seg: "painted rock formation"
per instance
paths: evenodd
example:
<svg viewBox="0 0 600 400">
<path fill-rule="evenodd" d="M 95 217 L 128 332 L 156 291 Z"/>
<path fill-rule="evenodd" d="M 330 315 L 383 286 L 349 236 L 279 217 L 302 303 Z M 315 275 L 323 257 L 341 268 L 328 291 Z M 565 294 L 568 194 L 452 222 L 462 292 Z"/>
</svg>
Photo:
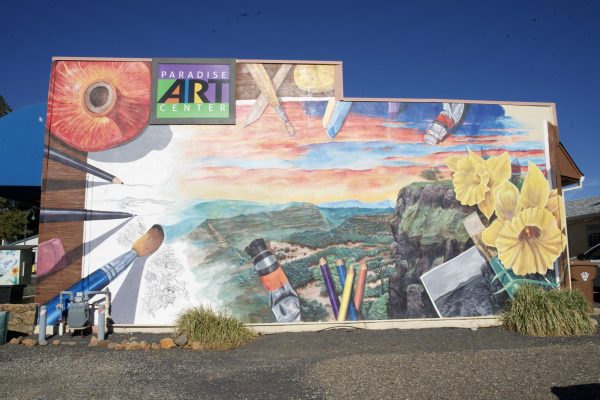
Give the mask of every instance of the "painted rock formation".
<svg viewBox="0 0 600 400">
<path fill-rule="evenodd" d="M 389 318 L 416 318 L 437 317 L 437 314 L 420 280 L 421 275 L 438 265 L 455 257 L 473 245 L 463 225 L 464 218 L 473 211 L 473 207 L 463 206 L 457 201 L 450 181 L 414 183 L 400 190 L 396 203 L 394 217 L 391 221 L 391 225 L 394 241 L 391 245 L 392 253 L 396 267 L 396 273 L 390 277 L 389 292 Z"/>
</svg>

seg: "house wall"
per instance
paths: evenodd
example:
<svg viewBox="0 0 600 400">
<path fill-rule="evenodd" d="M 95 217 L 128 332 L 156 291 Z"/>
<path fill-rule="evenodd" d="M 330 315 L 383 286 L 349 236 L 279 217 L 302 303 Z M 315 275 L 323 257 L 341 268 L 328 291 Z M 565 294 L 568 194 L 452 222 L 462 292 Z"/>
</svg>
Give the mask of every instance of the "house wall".
<svg viewBox="0 0 600 400">
<path fill-rule="evenodd" d="M 589 218 L 581 220 L 572 221 L 568 221 L 568 238 L 569 252 L 572 258 L 586 251 L 596 243 L 590 242 L 590 234 L 599 232 L 600 221 L 600 217 L 593 218 Z"/>
<path fill-rule="evenodd" d="M 156 102 L 174 82 L 156 84 L 152 95 L 152 60 L 68 60 L 54 60 L 51 76 L 42 198 L 42 212 L 36 300 L 52 309 L 61 290 L 111 289 L 114 321 L 129 324 L 169 324 L 185 308 L 207 304 L 249 322 L 294 322 L 342 319 L 383 319 L 496 315 L 524 276 L 547 286 L 557 281 L 555 270 L 565 248 L 562 199 L 547 176 L 551 167 L 547 124 L 556 124 L 553 104 L 447 100 L 341 98 L 341 63 L 238 61 L 235 76 L 235 124 L 161 123 L 151 111 L 166 105 L 185 111 L 177 87 L 168 103 Z M 197 98 L 189 106 L 210 107 L 212 99 Z M 344 273 L 355 278 L 344 297 Z"/>
</svg>

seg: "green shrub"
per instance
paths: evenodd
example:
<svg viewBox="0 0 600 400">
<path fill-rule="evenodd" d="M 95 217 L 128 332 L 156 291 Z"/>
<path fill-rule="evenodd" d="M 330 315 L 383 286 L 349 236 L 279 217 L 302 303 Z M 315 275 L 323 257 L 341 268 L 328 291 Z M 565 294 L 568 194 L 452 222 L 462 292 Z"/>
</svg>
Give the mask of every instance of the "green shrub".
<svg viewBox="0 0 600 400">
<path fill-rule="evenodd" d="M 202 349 L 211 350 L 229 350 L 247 343 L 254 339 L 254 335 L 243 323 L 236 319 L 223 313 L 213 311 L 210 307 L 201 306 L 189 309 L 180 314 L 176 321 L 176 331 L 178 335 L 186 334 L 188 340 L 201 343 Z"/>
<path fill-rule="evenodd" d="M 590 318 L 591 307 L 581 292 L 577 290 L 546 290 L 538 286 L 524 285 L 518 289 L 514 299 L 509 301 L 501 316 L 502 324 L 506 329 L 531 336 L 564 336 L 592 334 L 596 331 L 595 321 Z"/>
</svg>

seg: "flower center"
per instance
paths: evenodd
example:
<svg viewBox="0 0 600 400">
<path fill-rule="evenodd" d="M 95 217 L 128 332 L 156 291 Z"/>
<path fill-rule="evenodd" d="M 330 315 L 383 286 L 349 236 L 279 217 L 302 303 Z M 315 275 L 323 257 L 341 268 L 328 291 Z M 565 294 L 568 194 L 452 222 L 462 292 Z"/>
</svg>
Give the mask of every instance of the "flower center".
<svg viewBox="0 0 600 400">
<path fill-rule="evenodd" d="M 541 235 L 541 231 L 538 227 L 534 226 L 526 226 L 521 232 L 519 235 L 519 240 L 522 241 L 527 241 L 531 239 L 538 239 Z"/>
<path fill-rule="evenodd" d="M 101 81 L 93 84 L 88 87 L 85 93 L 84 98 L 87 108 L 92 114 L 100 116 L 108 113 L 112 109 L 116 99 L 116 92 L 111 84 L 103 81 Z"/>
</svg>

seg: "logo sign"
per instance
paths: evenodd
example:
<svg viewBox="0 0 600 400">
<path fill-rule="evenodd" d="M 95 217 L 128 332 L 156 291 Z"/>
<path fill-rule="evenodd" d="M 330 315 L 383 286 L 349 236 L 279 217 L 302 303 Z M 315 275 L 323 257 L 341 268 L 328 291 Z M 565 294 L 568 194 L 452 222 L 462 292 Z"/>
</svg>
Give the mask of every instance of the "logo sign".
<svg viewBox="0 0 600 400">
<path fill-rule="evenodd" d="M 235 89 L 236 63 L 234 59 L 162 59 L 153 59 L 153 67 L 151 124 L 235 124 Z"/>
</svg>

